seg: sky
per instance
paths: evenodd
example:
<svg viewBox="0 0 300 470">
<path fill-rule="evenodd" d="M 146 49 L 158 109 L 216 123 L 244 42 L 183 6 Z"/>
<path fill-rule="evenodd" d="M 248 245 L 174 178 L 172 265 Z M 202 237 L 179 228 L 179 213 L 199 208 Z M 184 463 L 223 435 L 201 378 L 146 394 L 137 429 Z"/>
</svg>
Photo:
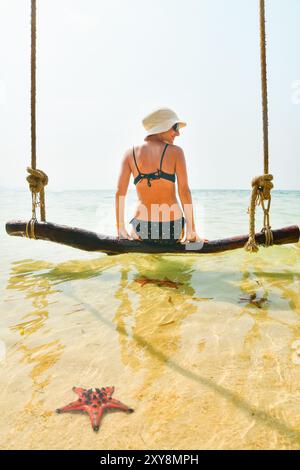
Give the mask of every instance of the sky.
<svg viewBox="0 0 300 470">
<path fill-rule="evenodd" d="M 134 0 L 37 0 L 37 167 L 49 174 L 48 190 L 81 189 L 115 189 L 121 160 L 125 151 L 144 142 L 144 130 L 141 123 L 142 118 L 157 107 L 171 107 L 187 125 L 174 143 L 184 148 L 191 189 L 251 189 L 251 178 L 263 172 L 258 0 Z M 270 161 L 270 171 L 274 176 L 275 189 L 300 190 L 300 145 L 299 140 L 300 110 L 300 0 L 266 0 L 267 63 L 268 71 Z M 26 168 L 30 163 L 30 0 L 0 0 L 0 154 L 1 160 L 0 187 L 26 188 Z"/>
</svg>

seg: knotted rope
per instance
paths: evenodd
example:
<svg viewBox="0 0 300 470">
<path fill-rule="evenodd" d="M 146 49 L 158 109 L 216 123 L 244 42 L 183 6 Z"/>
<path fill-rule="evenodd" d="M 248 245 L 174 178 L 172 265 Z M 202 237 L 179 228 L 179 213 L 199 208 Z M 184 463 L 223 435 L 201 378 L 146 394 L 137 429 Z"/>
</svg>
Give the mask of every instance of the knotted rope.
<svg viewBox="0 0 300 470">
<path fill-rule="evenodd" d="M 246 251 L 253 252 L 257 252 L 259 248 L 255 240 L 255 212 L 256 206 L 261 205 L 263 209 L 264 215 L 264 225 L 262 231 L 265 235 L 265 245 L 268 246 L 273 244 L 273 235 L 271 229 L 269 217 L 269 213 L 271 201 L 271 189 L 274 187 L 272 182 L 273 176 L 269 174 L 264 175 L 255 177 L 252 181 L 252 191 L 251 198 L 250 207 L 248 211 L 250 215 L 249 230 L 249 238 L 245 246 Z M 265 201 L 268 201 L 266 208 L 265 206 Z"/>
<path fill-rule="evenodd" d="M 264 225 L 262 231 L 265 235 L 265 246 L 269 246 L 273 244 L 273 235 L 271 230 L 269 214 L 271 199 L 271 190 L 273 187 L 273 176 L 269 172 L 269 154 L 268 131 L 268 107 L 267 84 L 266 55 L 265 13 L 265 0 L 260 0 L 260 33 L 261 79 L 262 101 L 263 134 L 264 154 L 264 175 L 253 178 L 252 183 L 252 191 L 250 205 L 247 212 L 250 214 L 249 229 L 249 238 L 245 246 L 246 251 L 251 252 L 257 252 L 259 249 L 255 239 L 255 212 L 256 206 L 261 205 L 264 213 Z M 268 201 L 267 207 L 265 207 L 264 201 Z"/>
<path fill-rule="evenodd" d="M 29 187 L 32 194 L 32 218 L 36 220 L 36 210 L 37 206 L 40 206 L 41 220 L 45 222 L 45 193 L 44 188 L 48 182 L 48 177 L 43 171 L 33 168 L 27 167 L 27 171 L 30 175 L 26 178 L 29 184 Z"/>
<path fill-rule="evenodd" d="M 46 221 L 45 204 L 45 193 L 44 188 L 48 182 L 48 177 L 43 171 L 36 169 L 36 0 L 31 0 L 31 167 L 27 168 L 29 175 L 26 179 L 27 179 L 32 196 L 32 219 L 27 223 L 26 230 L 26 237 L 35 238 L 34 231 L 34 227 L 36 220 L 36 208 L 40 206 L 40 216 L 42 221 Z"/>
</svg>

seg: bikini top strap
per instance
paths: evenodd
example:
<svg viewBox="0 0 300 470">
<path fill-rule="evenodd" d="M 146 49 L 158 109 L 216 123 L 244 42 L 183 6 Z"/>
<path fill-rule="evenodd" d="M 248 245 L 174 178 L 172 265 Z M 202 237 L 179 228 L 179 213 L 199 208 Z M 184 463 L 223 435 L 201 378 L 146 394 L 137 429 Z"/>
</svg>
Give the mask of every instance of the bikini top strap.
<svg viewBox="0 0 300 470">
<path fill-rule="evenodd" d="M 134 148 L 133 146 L 133 154 L 135 165 L 140 176 L 141 173 L 138 167 L 136 160 Z"/>
<path fill-rule="evenodd" d="M 162 165 L 164 156 L 167 148 L 169 144 L 167 143 L 163 151 L 163 152 L 160 163 L 160 173 L 162 170 Z"/>
</svg>

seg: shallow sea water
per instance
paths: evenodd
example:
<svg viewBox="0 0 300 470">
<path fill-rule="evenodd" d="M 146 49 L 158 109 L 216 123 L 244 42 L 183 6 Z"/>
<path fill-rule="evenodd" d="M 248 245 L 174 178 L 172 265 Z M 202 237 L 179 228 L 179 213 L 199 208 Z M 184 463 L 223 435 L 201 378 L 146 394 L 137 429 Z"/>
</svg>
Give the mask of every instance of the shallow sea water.
<svg viewBox="0 0 300 470">
<path fill-rule="evenodd" d="M 0 449 L 300 449 L 300 244 L 263 248 L 255 255 L 240 250 L 212 255 L 157 255 L 127 254 L 110 257 L 99 253 L 87 253 L 47 242 L 8 237 L 3 228 L 5 221 L 14 218 L 26 219 L 30 213 L 30 198 L 26 192 L 2 190 L 0 212 L 1 231 L 0 312 L 0 417 Z M 248 233 L 247 210 L 250 192 L 246 191 L 193 191 L 199 234 L 211 239 Z M 113 234 L 113 191 L 75 191 L 47 194 L 48 220 Z M 76 399 L 72 386 L 91 387 L 115 386 L 115 397 L 134 409 L 135 413 L 110 412 L 105 415 L 98 433 L 93 432 L 87 415 L 83 413 L 56 414 L 54 410 Z M 274 229 L 300 223 L 300 192 L 274 191 L 271 220 Z M 128 215 L 134 203 L 134 195 L 129 193 Z M 261 229 L 261 217 L 258 217 L 257 229 Z M 249 301 L 256 294 L 257 303 Z"/>
</svg>

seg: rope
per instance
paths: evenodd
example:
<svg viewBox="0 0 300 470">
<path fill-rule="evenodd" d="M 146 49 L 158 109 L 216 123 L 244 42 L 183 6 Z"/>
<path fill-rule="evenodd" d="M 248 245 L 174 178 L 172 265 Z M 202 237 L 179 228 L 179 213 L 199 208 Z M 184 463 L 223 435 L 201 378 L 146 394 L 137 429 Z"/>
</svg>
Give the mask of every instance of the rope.
<svg viewBox="0 0 300 470">
<path fill-rule="evenodd" d="M 31 165 L 34 170 L 36 167 L 36 0 L 32 0 L 31 3 Z"/>
<path fill-rule="evenodd" d="M 39 205 L 40 209 L 40 214 L 42 222 L 46 220 L 45 203 L 45 192 L 44 188 L 48 182 L 48 177 L 44 172 L 36 168 L 36 0 L 31 0 L 31 167 L 27 168 L 29 175 L 26 179 L 27 179 L 32 196 L 32 219 L 27 223 L 26 230 L 26 237 L 35 238 L 34 233 L 34 223 L 36 220 L 36 210 Z"/>
<path fill-rule="evenodd" d="M 265 246 L 269 246 L 273 244 L 273 235 L 271 230 L 269 213 L 271 202 L 271 190 L 273 187 L 273 176 L 269 172 L 269 154 L 268 131 L 268 107 L 267 84 L 266 51 L 265 13 L 265 0 L 260 0 L 259 6 L 260 14 L 260 51 L 261 73 L 262 108 L 263 132 L 264 167 L 264 175 L 253 178 L 252 183 L 252 191 L 250 204 L 250 208 L 248 208 L 249 218 L 249 238 L 245 246 L 246 251 L 251 252 L 257 252 L 259 249 L 255 239 L 255 212 L 256 206 L 261 205 L 264 213 L 264 219 L 262 231 L 265 235 Z M 268 201 L 267 207 L 265 207 L 264 201 Z"/>
<path fill-rule="evenodd" d="M 268 105 L 267 82 L 266 55 L 266 43 L 265 20 L 265 0 L 260 0 L 260 50 L 261 56 L 260 60 L 261 64 L 261 79 L 262 101 L 263 134 L 264 154 L 264 173 L 267 174 L 269 173 L 269 155 L 268 132 Z"/>
<path fill-rule="evenodd" d="M 45 195 L 44 186 L 46 186 L 48 182 L 48 176 L 44 172 L 40 170 L 27 167 L 27 171 L 30 175 L 26 178 L 29 184 L 29 187 L 32 194 L 32 218 L 36 219 L 36 208 L 40 205 L 41 220 L 45 222 Z"/>
<path fill-rule="evenodd" d="M 258 176 L 252 179 L 252 191 L 251 198 L 250 207 L 248 211 L 250 215 L 249 220 L 249 238 L 245 246 L 246 251 L 251 252 L 257 252 L 259 249 L 255 239 L 255 212 L 256 206 L 261 205 L 264 213 L 264 225 L 262 231 L 265 235 L 265 246 L 269 246 L 273 244 L 273 235 L 271 229 L 269 217 L 269 213 L 271 201 L 271 189 L 274 187 L 272 182 L 273 176 L 269 174 L 265 174 L 267 175 Z M 265 200 L 269 201 L 266 208 L 265 206 Z"/>
</svg>

